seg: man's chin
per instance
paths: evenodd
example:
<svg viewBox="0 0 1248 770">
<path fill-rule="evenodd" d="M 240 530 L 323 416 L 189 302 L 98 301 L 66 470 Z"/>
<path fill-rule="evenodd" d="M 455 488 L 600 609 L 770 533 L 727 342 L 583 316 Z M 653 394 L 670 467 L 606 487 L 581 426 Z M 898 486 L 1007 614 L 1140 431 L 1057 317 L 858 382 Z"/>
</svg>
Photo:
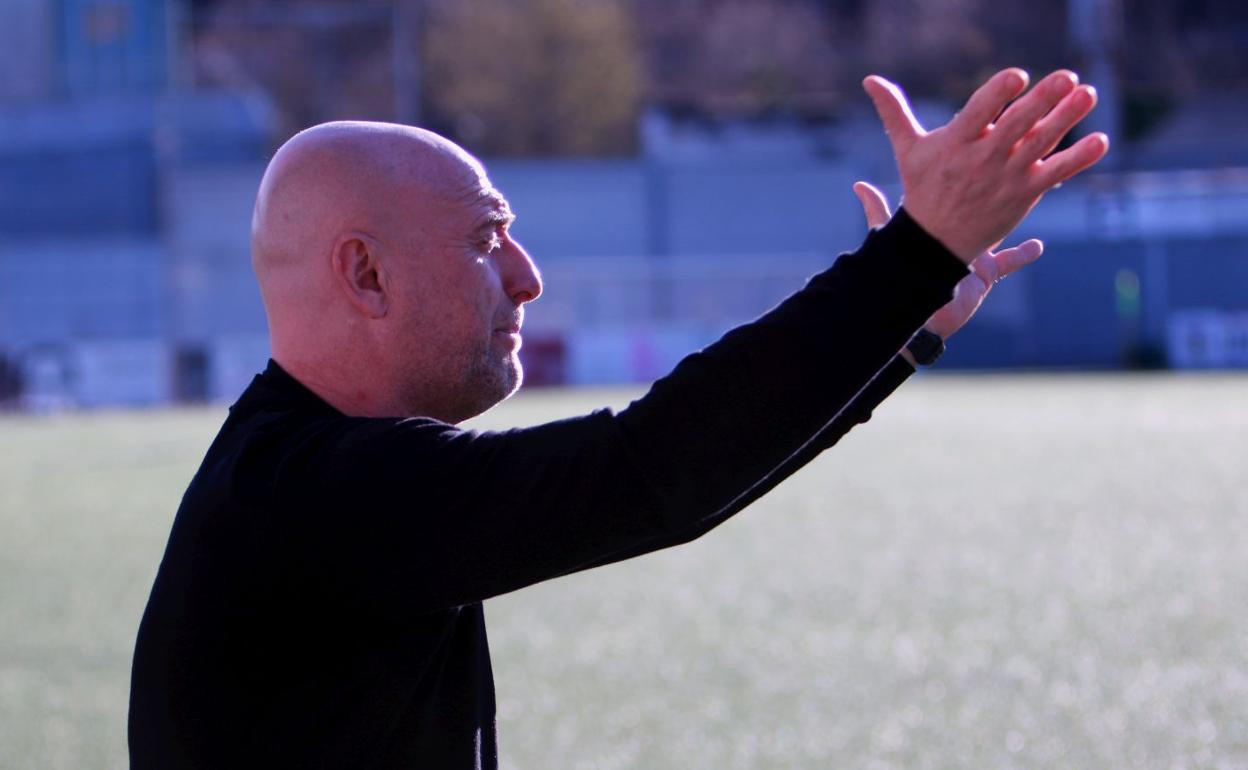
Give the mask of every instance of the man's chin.
<svg viewBox="0 0 1248 770">
<path fill-rule="evenodd" d="M 516 354 L 511 354 L 499 364 L 477 372 L 476 376 L 470 377 L 469 381 L 474 397 L 469 409 L 470 413 L 465 419 L 482 414 L 513 395 L 521 386 L 523 379 L 523 368 Z"/>
<path fill-rule="evenodd" d="M 523 382 L 523 366 L 518 357 L 513 353 L 506 363 L 504 371 L 505 379 L 505 393 L 500 399 L 500 401 L 508 398 L 518 391 Z"/>
</svg>

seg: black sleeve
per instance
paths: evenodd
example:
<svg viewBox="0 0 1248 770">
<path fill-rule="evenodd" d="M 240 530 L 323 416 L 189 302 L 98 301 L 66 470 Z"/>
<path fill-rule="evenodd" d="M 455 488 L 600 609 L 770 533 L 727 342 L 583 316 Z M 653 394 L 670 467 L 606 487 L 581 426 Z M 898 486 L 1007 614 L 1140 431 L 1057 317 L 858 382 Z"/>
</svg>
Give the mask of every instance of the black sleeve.
<svg viewBox="0 0 1248 770">
<path fill-rule="evenodd" d="M 293 547 L 308 557 L 307 571 L 323 586 L 383 612 L 406 613 L 462 605 L 612 559 L 614 554 L 652 550 L 702 524 L 720 521 L 810 459 L 832 434 L 819 435 L 888 362 L 930 314 L 949 300 L 966 267 L 901 211 L 884 227 L 871 233 L 859 251 L 843 256 L 774 309 L 687 358 L 618 415 L 608 410 L 530 428 L 494 433 L 467 432 L 432 420 L 341 420 L 304 439 L 284 489 L 302 503 L 284 531 L 298 533 Z M 849 430 L 853 416 L 832 430 Z"/>
<path fill-rule="evenodd" d="M 825 450 L 833 446 L 855 426 L 869 421 L 875 408 L 913 374 L 915 369 L 898 354 L 868 384 L 824 429 L 780 466 L 721 511 L 678 533 L 652 538 L 633 547 L 613 553 L 592 563 L 581 566 L 577 571 L 611 564 L 658 550 L 690 542 L 702 536 L 754 502 L 807 464 Z"/>
</svg>

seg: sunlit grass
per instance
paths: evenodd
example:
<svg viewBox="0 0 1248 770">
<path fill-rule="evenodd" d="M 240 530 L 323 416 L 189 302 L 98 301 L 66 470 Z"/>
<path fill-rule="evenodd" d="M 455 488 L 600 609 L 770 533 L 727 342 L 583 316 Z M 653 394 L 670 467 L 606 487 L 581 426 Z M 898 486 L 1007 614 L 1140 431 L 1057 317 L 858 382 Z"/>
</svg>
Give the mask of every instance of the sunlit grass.
<svg viewBox="0 0 1248 770">
<path fill-rule="evenodd" d="M 503 766 L 520 769 L 559 768 L 1246 768 L 1248 758 L 1248 377 L 930 377 L 909 385 L 838 447 L 731 522 L 692 545 L 521 591 L 487 604 L 498 689 Z M 132 640 L 178 499 L 225 411 L 217 409 L 0 419 L 0 769 L 124 767 L 125 713 Z M 545 392 L 520 396 L 477 422 L 484 426 L 526 424 L 627 400 L 635 391 Z"/>
</svg>

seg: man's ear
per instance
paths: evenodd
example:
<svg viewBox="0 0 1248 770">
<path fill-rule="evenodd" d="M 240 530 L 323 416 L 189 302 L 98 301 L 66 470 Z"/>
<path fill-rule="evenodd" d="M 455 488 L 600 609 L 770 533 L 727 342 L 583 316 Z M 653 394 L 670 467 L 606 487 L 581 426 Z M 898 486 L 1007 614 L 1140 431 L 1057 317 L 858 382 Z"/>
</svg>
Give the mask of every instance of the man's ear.
<svg viewBox="0 0 1248 770">
<path fill-rule="evenodd" d="M 340 235 L 334 244 L 332 255 L 332 270 L 339 286 L 344 292 L 348 300 L 361 314 L 370 319 L 379 319 L 387 314 L 390 302 L 388 276 L 380 261 L 380 245 L 377 240 L 363 232 L 352 231 Z"/>
</svg>

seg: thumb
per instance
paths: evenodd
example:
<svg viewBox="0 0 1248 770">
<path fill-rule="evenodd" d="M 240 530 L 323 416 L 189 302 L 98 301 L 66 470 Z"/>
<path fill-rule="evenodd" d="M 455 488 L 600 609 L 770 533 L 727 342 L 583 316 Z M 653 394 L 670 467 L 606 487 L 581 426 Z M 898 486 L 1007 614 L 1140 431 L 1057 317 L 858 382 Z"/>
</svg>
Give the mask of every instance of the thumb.
<svg viewBox="0 0 1248 770">
<path fill-rule="evenodd" d="M 1009 259 L 998 260 L 1002 263 L 1002 274 L 1009 274 L 1033 262 L 1041 256 L 1044 250 L 1044 245 L 1041 240 L 1032 238 L 1023 242 L 1016 247 L 1014 255 Z"/>
<path fill-rule="evenodd" d="M 871 75 L 864 79 L 863 86 L 873 102 L 895 154 L 899 157 L 906 152 L 917 139 L 924 135 L 925 131 L 914 116 L 903 92 L 896 85 L 877 75 Z"/>
<path fill-rule="evenodd" d="M 866 181 L 858 181 L 853 186 L 853 191 L 858 198 L 863 208 L 868 227 L 873 228 L 881 227 L 892 218 L 887 199 L 881 191 Z"/>
<path fill-rule="evenodd" d="M 1043 242 L 1037 239 L 1029 239 L 1015 247 L 999 251 L 992 255 L 997 268 L 998 278 L 1002 278 L 1013 273 L 1038 259 L 1044 248 Z"/>
</svg>

